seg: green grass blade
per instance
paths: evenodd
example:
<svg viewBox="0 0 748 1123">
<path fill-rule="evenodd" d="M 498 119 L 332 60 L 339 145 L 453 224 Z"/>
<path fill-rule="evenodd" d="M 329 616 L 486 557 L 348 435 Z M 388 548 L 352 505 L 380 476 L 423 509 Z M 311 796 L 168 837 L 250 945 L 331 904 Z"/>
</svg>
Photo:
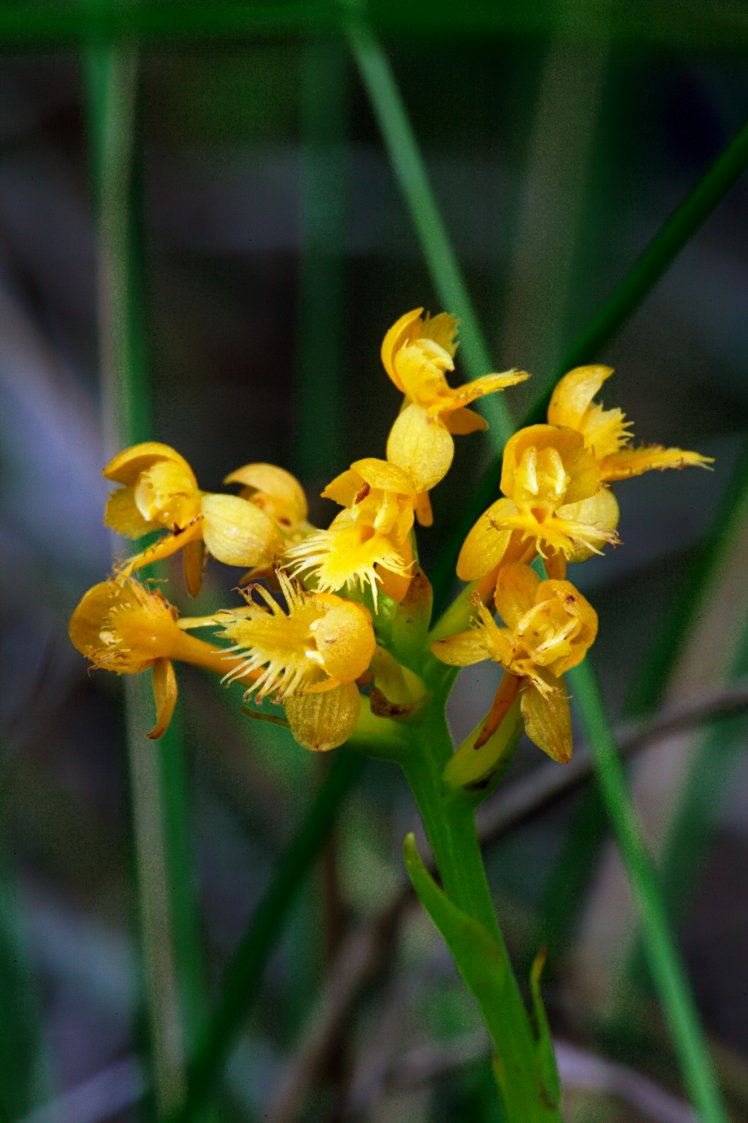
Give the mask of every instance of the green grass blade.
<svg viewBox="0 0 748 1123">
<path fill-rule="evenodd" d="M 181 1108 L 168 1117 L 170 1123 L 184 1123 L 195 1118 L 218 1079 L 255 996 L 268 960 L 278 942 L 284 921 L 325 841 L 344 797 L 359 777 L 363 766 L 362 760 L 352 751 L 340 751 L 335 754 L 325 778 L 284 854 L 280 858 L 275 874 L 256 910 L 227 970 L 213 1015 L 201 1039 L 188 1071 L 188 1098 Z"/>
<path fill-rule="evenodd" d="M 714 593 L 714 584 L 746 523 L 748 503 L 748 449 L 746 445 L 699 552 L 672 597 L 664 620 L 655 638 L 633 691 L 629 712 L 642 715 L 653 712 L 660 702 L 689 635 L 703 614 Z M 564 946 L 598 857 L 607 833 L 607 827 L 599 788 L 592 784 L 583 796 L 549 877 L 547 894 L 539 910 L 541 928 L 538 941 L 532 941 L 533 948 L 539 942 L 548 947 L 551 964 Z M 677 886 L 670 887 L 671 874 L 667 873 L 663 883 L 668 901 L 677 899 Z M 708 776 L 704 791 L 714 789 L 718 777 Z M 689 836 L 691 846 L 701 832 L 695 828 Z M 724 753 L 720 753 L 720 764 L 725 763 Z M 721 723 L 719 737 L 726 733 Z M 680 812 L 675 808 L 673 814 L 680 818 Z"/>
<path fill-rule="evenodd" d="M 197 1016 L 200 955 L 191 889 L 186 792 L 177 774 L 183 757 L 183 743 L 174 725 L 157 746 L 144 736 L 151 723 L 149 685 L 142 678 L 125 681 L 126 726 L 140 947 L 148 1017 L 148 1067 L 158 1114 L 177 1104 L 184 1091 L 184 1015 Z M 143 315 L 142 244 L 135 204 L 135 107 L 138 61 L 133 48 L 92 41 L 86 48 L 84 63 L 89 121 L 90 153 L 96 205 L 99 258 L 100 339 L 104 407 L 110 447 L 135 443 L 151 437 L 151 409 Z"/>
<path fill-rule="evenodd" d="M 611 824 L 637 907 L 649 965 L 679 1061 L 684 1084 L 703 1123 L 730 1123 L 718 1087 L 707 1044 L 671 928 L 657 876 L 642 836 L 595 676 L 589 661 L 585 661 L 568 675 L 593 759 L 605 809 Z"/>
<path fill-rule="evenodd" d="M 460 317 L 461 353 L 470 378 L 474 379 L 493 370 L 491 360 L 465 280 L 456 258 L 431 185 L 426 167 L 388 60 L 377 39 L 361 20 L 352 20 L 347 26 L 347 37 L 380 129 L 392 166 L 407 207 L 434 285 L 444 309 Z M 513 430 L 512 420 L 502 395 L 494 394 L 478 403 L 495 431 L 496 439 L 503 445 Z"/>
</svg>

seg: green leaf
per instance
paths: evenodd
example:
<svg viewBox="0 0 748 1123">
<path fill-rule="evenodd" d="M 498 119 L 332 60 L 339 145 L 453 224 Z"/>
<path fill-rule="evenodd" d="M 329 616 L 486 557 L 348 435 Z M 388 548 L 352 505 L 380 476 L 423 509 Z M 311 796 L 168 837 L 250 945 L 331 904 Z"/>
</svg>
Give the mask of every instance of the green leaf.
<svg viewBox="0 0 748 1123">
<path fill-rule="evenodd" d="M 478 1004 L 495 1044 L 496 1039 L 492 1028 L 503 1015 L 505 986 L 510 968 L 504 951 L 480 922 L 469 916 L 454 904 L 438 886 L 426 868 L 418 852 L 414 835 L 410 832 L 404 839 L 403 849 L 406 868 L 416 894 L 444 939 L 466 985 Z M 506 1097 L 508 1092 L 503 1075 L 505 1071 L 502 1065 L 497 1065 L 496 1069 L 502 1094 Z"/>
</svg>

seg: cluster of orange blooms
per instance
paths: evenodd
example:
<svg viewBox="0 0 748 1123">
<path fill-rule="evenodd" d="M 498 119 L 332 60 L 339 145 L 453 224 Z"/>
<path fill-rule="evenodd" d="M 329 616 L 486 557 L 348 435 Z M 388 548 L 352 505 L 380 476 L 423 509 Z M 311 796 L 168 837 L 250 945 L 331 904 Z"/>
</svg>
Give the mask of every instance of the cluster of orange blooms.
<svg viewBox="0 0 748 1123">
<path fill-rule="evenodd" d="M 124 450 L 103 471 L 118 486 L 106 504 L 105 523 L 132 539 L 156 531 L 163 533 L 152 545 L 115 567 L 112 577 L 87 592 L 69 623 L 72 643 L 97 666 L 122 674 L 152 669 L 157 718 L 150 737 L 159 737 L 168 726 L 178 694 L 173 660 L 198 664 L 246 687 L 246 696 L 279 703 L 298 743 L 315 750 L 337 747 L 355 733 L 364 702 L 375 712 L 409 715 L 428 691 L 421 674 L 430 658 L 458 667 L 492 659 L 504 673 L 478 744 L 491 737 L 518 696 L 528 736 L 555 760 L 569 760 L 572 749 L 568 700 L 561 676 L 583 659 L 597 632 L 597 613 L 566 576 L 568 567 L 617 542 L 618 507 L 610 483 L 648 470 L 708 463 L 701 454 L 659 446 L 631 448 L 630 424 L 619 409 L 606 410 L 594 400 L 611 369 L 601 366 L 578 367 L 559 380 L 549 408 L 548 423 L 518 430 L 504 448 L 500 497 L 482 514 L 462 545 L 456 575 L 473 585 L 469 626 L 453 635 L 429 635 L 427 619 L 418 643 L 402 646 L 392 642 L 392 614 L 427 583 L 414 558 L 414 524 L 432 525 L 430 491 L 445 477 L 454 457 L 454 437 L 488 427 L 468 405 L 479 398 L 527 379 L 525 372 L 492 373 L 453 390 L 445 375 L 454 368 L 457 321 L 445 313 L 432 318 L 417 309 L 400 318 L 386 334 L 381 353 L 385 371 L 405 398 L 388 437 L 385 459 L 358 459 L 322 492 L 342 508 L 326 530 L 310 525 L 304 489 L 290 473 L 272 464 L 251 463 L 228 475 L 224 483 L 239 485 L 239 494 L 204 493 L 185 458 L 168 446 L 150 441 Z M 206 556 L 246 571 L 239 581 L 243 604 L 201 617 L 182 618 L 156 585 L 138 580 L 136 572 L 181 550 L 186 588 L 192 596 L 200 591 Z M 212 629 L 211 643 L 190 634 L 197 629 Z M 531 564 L 539 556 L 548 576 L 542 580 Z"/>
</svg>

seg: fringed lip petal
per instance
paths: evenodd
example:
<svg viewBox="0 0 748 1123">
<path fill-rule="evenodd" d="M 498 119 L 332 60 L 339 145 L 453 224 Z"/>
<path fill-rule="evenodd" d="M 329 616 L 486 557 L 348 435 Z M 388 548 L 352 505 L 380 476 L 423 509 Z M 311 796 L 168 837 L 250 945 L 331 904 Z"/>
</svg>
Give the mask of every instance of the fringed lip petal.
<svg viewBox="0 0 748 1123">
<path fill-rule="evenodd" d="M 628 449 L 623 449 L 603 459 L 600 464 L 601 474 L 604 481 L 610 482 L 640 475 L 649 470 L 663 470 L 671 468 L 679 469 L 689 466 L 696 466 L 707 468 L 714 462 L 712 458 L 695 452 L 655 445 L 651 445 Z"/>
<path fill-rule="evenodd" d="M 110 494 L 105 507 L 104 524 L 119 534 L 135 539 L 139 538 L 152 531 L 159 529 L 160 524 L 156 521 L 144 518 L 137 506 L 135 500 L 134 489 L 130 486 L 125 486 L 117 489 Z"/>
</svg>

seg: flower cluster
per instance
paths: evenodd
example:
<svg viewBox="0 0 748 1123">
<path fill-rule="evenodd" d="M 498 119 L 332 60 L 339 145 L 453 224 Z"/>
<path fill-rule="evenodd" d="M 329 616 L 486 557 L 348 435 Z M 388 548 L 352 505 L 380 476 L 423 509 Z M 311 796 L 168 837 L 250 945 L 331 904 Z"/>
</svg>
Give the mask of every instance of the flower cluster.
<svg viewBox="0 0 748 1123">
<path fill-rule="evenodd" d="M 499 497 L 480 517 L 462 545 L 456 574 L 472 585 L 469 627 L 450 635 L 439 628 L 430 636 L 430 585 L 416 561 L 414 527 L 433 525 L 430 491 L 445 477 L 455 455 L 454 436 L 487 428 L 470 403 L 528 378 L 521 370 L 486 375 L 455 389 L 446 381 L 455 364 L 457 321 L 447 313 L 431 317 L 418 308 L 401 317 L 385 335 L 380 356 L 387 374 L 404 399 L 390 432 L 384 459 L 365 457 L 334 478 L 321 493 L 341 508 L 326 529 L 310 524 L 303 487 L 290 473 L 272 464 L 250 463 L 229 474 L 223 482 L 240 486 L 239 495 L 202 492 L 187 460 L 167 445 L 149 441 L 124 450 L 103 471 L 117 487 L 108 500 L 104 521 L 117 532 L 136 539 L 156 531 L 158 538 L 116 566 L 110 579 L 87 592 L 70 619 L 71 642 L 98 667 L 129 675 L 151 668 L 157 721 L 149 737 L 159 737 L 168 726 L 178 694 L 173 660 L 193 663 L 245 687 L 245 698 L 281 704 L 295 738 L 308 749 L 325 750 L 344 743 L 368 713 L 370 720 L 416 721 L 445 665 L 462 666 L 492 659 L 504 673 L 475 747 L 492 737 L 517 698 L 528 736 L 556 761 L 571 759 L 571 724 L 562 675 L 583 659 L 598 630 L 595 610 L 567 578 L 567 567 L 617 543 L 618 507 L 609 484 L 653 468 L 707 464 L 700 454 L 655 446 L 631 448 L 630 424 L 619 409 L 606 410 L 594 400 L 611 369 L 599 366 L 578 367 L 558 382 L 548 412 L 548 423 L 518 430 L 505 447 Z M 146 566 L 181 552 L 186 592 L 197 596 L 208 556 L 244 571 L 238 578 L 241 603 L 200 617 L 182 617 L 158 588 L 136 576 Z M 210 643 L 190 634 L 199 629 L 213 630 Z M 531 566 L 542 558 L 546 580 Z"/>
</svg>

